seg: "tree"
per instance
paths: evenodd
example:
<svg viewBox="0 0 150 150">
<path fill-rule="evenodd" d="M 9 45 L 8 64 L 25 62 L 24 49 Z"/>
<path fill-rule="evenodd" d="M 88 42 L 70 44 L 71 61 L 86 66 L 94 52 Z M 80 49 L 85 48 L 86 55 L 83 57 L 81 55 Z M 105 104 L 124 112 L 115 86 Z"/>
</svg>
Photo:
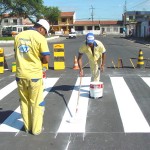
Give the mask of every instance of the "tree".
<svg viewBox="0 0 150 150">
<path fill-rule="evenodd" d="M 32 18 L 32 16 L 39 17 L 42 15 L 43 4 L 43 0 L 0 0 L 0 4 L 2 4 L 1 6 L 1 10 L 2 10 L 0 15 L 1 17 L 1 19 L 3 19 L 2 14 L 7 12 L 11 16 L 17 16 L 25 18 L 29 18 L 33 23 L 35 21 Z"/>
<path fill-rule="evenodd" d="M 5 0 L 5 3 L 4 0 L 0 0 L 0 25 L 4 16 L 5 17 L 3 14 L 5 14 L 8 10 L 9 12 L 9 8 L 7 4 L 8 3 L 7 0 Z"/>
<path fill-rule="evenodd" d="M 0 0 L 0 37 L 2 35 L 1 30 L 2 32 L 2 27 L 1 23 L 3 18 L 5 18 L 5 15 L 4 15 L 8 10 L 9 12 L 9 8 L 7 4 L 8 2 L 9 4 L 9 0 L 5 0 L 5 3 L 4 0 Z"/>
<path fill-rule="evenodd" d="M 58 7 L 50 7 L 44 6 L 43 9 L 43 16 L 48 20 L 52 27 L 53 30 L 53 25 L 57 23 L 58 21 L 58 19 L 60 16 L 61 11 L 60 11 Z"/>
<path fill-rule="evenodd" d="M 48 20 L 52 26 L 58 21 L 58 17 L 60 16 L 60 12 L 62 12 L 57 8 L 59 7 L 48 7 L 43 5 L 43 0 L 0 0 L 0 24 L 1 26 L 2 19 L 5 18 L 4 13 L 9 13 L 9 16 L 16 16 L 25 18 L 29 18 L 31 22 L 35 23 L 35 19 L 32 18 L 44 18 Z"/>
<path fill-rule="evenodd" d="M 33 20 L 33 15 L 35 19 L 36 18 L 38 18 L 42 16 L 42 11 L 44 6 L 43 5 L 43 0 L 0 0 L 0 34 L 1 36 L 1 32 L 2 26 L 1 27 L 2 19 L 3 19 L 7 16 L 4 15 L 4 13 L 8 13 L 10 18 L 12 16 L 17 16 L 25 18 L 29 18 L 30 21 L 34 23 L 35 21 L 35 20 L 34 18 Z"/>
<path fill-rule="evenodd" d="M 41 13 L 43 6 L 43 1 L 41 0 L 11 0 L 10 9 L 12 10 L 11 15 L 15 15 L 24 17 L 25 18 L 29 18 L 33 23 L 34 21 L 31 16 L 34 16 L 38 18 L 38 17 L 42 15 Z"/>
</svg>

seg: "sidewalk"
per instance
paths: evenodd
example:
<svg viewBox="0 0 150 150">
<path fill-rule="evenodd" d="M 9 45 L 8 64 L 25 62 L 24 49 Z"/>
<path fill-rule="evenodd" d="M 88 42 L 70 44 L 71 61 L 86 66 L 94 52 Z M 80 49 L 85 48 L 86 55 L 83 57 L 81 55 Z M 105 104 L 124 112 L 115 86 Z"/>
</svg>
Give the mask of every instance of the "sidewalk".
<svg viewBox="0 0 150 150">
<path fill-rule="evenodd" d="M 4 50 L 4 55 L 5 57 L 9 57 L 13 55 L 14 55 L 14 44 L 13 46 L 14 42 L 13 39 L 12 41 L 0 41 L 0 48 L 3 48 Z M 55 36 L 53 37 L 47 38 L 47 42 L 48 41 L 55 39 L 60 37 L 59 36 Z"/>
<path fill-rule="evenodd" d="M 143 45 L 150 46 L 150 39 L 149 41 L 144 39 L 145 38 L 132 37 L 126 37 L 125 39 L 132 41 L 136 43 L 145 44 Z"/>
</svg>

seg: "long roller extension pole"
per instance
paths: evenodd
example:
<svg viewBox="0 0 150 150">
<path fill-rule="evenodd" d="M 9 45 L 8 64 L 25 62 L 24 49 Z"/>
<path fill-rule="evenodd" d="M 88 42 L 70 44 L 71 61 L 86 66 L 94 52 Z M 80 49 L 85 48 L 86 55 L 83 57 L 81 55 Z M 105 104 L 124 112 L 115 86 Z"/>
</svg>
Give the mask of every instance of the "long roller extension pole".
<svg viewBox="0 0 150 150">
<path fill-rule="evenodd" d="M 82 77 L 80 75 L 80 83 L 78 93 L 77 103 L 76 108 L 76 114 L 78 110 L 79 101 L 80 95 L 80 91 L 81 87 Z"/>
</svg>

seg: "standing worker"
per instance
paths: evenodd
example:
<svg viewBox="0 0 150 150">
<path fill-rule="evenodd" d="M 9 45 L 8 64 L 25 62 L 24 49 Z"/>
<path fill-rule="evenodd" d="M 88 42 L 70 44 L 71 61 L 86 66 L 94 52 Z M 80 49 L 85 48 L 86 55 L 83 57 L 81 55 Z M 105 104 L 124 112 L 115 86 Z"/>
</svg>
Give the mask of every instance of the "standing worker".
<svg viewBox="0 0 150 150">
<path fill-rule="evenodd" d="M 44 19 L 40 19 L 34 26 L 33 29 L 24 31 L 16 35 L 14 45 L 15 50 L 16 66 L 16 80 L 17 82 L 20 99 L 20 103 L 21 113 L 23 118 L 25 130 L 27 133 L 31 133 L 35 135 L 37 135 L 41 133 L 43 128 L 43 121 L 44 109 L 43 90 L 43 80 L 42 78 L 43 74 L 42 67 L 43 69 L 42 64 L 45 64 L 49 62 L 50 54 L 46 38 L 45 37 L 48 33 L 50 26 L 48 22 Z"/>
<path fill-rule="evenodd" d="M 104 46 L 100 41 L 96 40 L 95 41 L 94 34 L 92 33 L 88 33 L 86 36 L 86 40 L 79 49 L 78 62 L 78 66 L 79 64 L 80 71 L 79 73 L 81 77 L 82 77 L 84 73 L 83 74 L 82 63 L 82 57 L 84 52 L 87 56 L 89 60 L 89 63 L 92 76 L 91 81 L 92 82 L 96 81 L 100 81 L 100 75 L 99 66 L 100 68 L 100 69 L 103 73 L 104 69 L 106 56 L 106 50 Z"/>
</svg>

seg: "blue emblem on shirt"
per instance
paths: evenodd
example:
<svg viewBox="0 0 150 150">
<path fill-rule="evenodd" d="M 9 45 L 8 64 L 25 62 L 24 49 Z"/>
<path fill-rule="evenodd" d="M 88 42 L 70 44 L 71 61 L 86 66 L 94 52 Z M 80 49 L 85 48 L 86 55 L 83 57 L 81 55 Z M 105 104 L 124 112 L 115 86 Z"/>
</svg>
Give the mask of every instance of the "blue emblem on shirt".
<svg viewBox="0 0 150 150">
<path fill-rule="evenodd" d="M 29 46 L 27 45 L 21 45 L 17 48 L 19 48 L 20 52 L 25 53 L 27 53 L 29 50 Z"/>
</svg>

